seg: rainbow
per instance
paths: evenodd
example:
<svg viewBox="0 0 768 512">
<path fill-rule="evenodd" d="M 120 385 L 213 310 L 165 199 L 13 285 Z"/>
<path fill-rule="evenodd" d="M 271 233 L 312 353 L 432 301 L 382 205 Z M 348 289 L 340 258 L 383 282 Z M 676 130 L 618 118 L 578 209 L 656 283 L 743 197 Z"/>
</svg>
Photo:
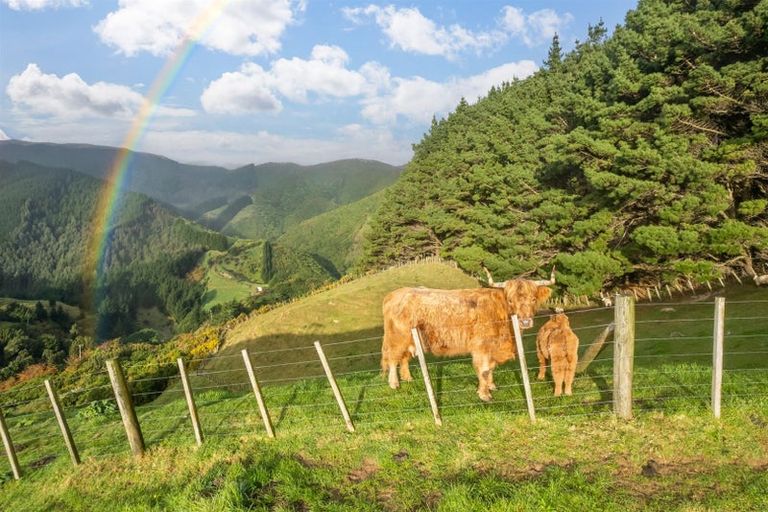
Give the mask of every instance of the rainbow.
<svg viewBox="0 0 768 512">
<path fill-rule="evenodd" d="M 168 58 L 153 82 L 120 147 L 106 177 L 95 207 L 90 238 L 87 246 L 84 272 L 85 298 L 91 302 L 85 306 L 90 309 L 97 304 L 96 292 L 109 240 L 109 235 L 126 184 L 127 172 L 131 164 L 135 150 L 153 118 L 160 100 L 175 81 L 181 69 L 188 59 L 197 43 L 219 16 L 229 0 L 213 0 L 193 21 L 175 52 Z"/>
</svg>

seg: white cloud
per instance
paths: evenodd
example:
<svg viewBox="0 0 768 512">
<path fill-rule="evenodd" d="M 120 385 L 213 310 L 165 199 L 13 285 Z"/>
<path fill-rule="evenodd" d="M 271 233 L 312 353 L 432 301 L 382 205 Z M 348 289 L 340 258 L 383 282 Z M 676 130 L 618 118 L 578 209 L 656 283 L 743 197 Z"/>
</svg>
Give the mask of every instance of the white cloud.
<svg viewBox="0 0 768 512">
<path fill-rule="evenodd" d="M 500 23 L 512 36 L 520 38 L 526 45 L 530 47 L 549 42 L 556 33 L 560 33 L 566 25 L 574 19 L 570 12 L 562 15 L 551 9 L 542 9 L 526 15 L 522 9 L 511 6 L 505 6 L 502 10 L 502 16 Z"/>
<path fill-rule="evenodd" d="M 389 41 L 391 47 L 396 47 L 407 52 L 441 56 L 451 59 L 463 51 L 472 50 L 476 52 L 505 44 L 512 37 L 518 37 L 529 47 L 547 42 L 574 19 L 570 13 L 559 14 L 551 9 L 542 9 L 526 15 L 522 9 L 511 6 L 505 6 L 495 28 L 483 31 L 472 31 L 458 24 L 447 26 L 439 26 L 432 20 L 426 17 L 416 8 L 399 8 L 392 5 L 382 6 L 372 4 L 365 7 L 343 8 L 342 13 L 350 20 L 357 24 L 362 24 L 372 18 L 381 29 Z"/>
<path fill-rule="evenodd" d="M 2 3 L 4 3 L 14 10 L 41 10 L 49 8 L 74 7 L 80 7 L 88 4 L 90 0 L 2 0 Z"/>
<path fill-rule="evenodd" d="M 396 139 L 389 130 L 355 127 L 341 130 L 329 138 L 289 137 L 262 131 L 255 133 L 241 133 L 226 131 L 148 131 L 144 138 L 141 150 L 163 154 L 171 158 L 186 162 L 209 163 L 230 166 L 277 161 L 282 162 L 289 161 L 301 164 L 313 164 L 347 158 L 362 158 L 378 160 L 397 165 L 406 163 L 412 157 L 411 140 Z"/>
<path fill-rule="evenodd" d="M 280 47 L 280 39 L 287 25 L 294 20 L 294 3 L 290 0 L 231 0 L 227 1 L 195 0 L 119 0 L 119 10 L 110 13 L 93 28 L 103 42 L 130 56 L 145 52 L 160 56 L 172 53 L 186 37 L 199 38 L 199 43 L 209 48 L 237 55 L 257 55 L 275 53 Z M 295 6 L 300 13 L 304 3 L 299 2 Z"/>
<path fill-rule="evenodd" d="M 88 84 L 77 74 L 71 73 L 62 77 L 52 74 L 44 74 L 36 64 L 30 63 L 23 72 L 11 78 L 5 89 L 15 108 L 36 116 L 49 116 L 65 119 L 104 117 L 123 119 L 134 117 L 144 102 L 144 97 L 126 86 L 104 82 Z M 188 109 L 158 107 L 156 113 L 161 116 L 191 116 L 195 113 Z"/>
<path fill-rule="evenodd" d="M 0 130 L 0 141 L 8 140 L 12 140 L 11 139 L 1 128 Z"/>
<path fill-rule="evenodd" d="M 392 85 L 388 93 L 369 97 L 363 100 L 363 116 L 370 121 L 378 124 L 393 123 L 401 116 L 418 123 L 429 123 L 433 115 L 441 116 L 453 110 L 463 96 L 470 104 L 480 97 L 486 95 L 492 86 L 497 86 L 506 81 L 511 81 L 515 78 L 522 79 L 534 73 L 538 68 L 532 60 L 522 61 L 504 64 L 474 76 L 452 79 L 446 82 L 437 82 L 418 77 L 392 79 Z"/>
<path fill-rule="evenodd" d="M 254 63 L 244 63 L 238 71 L 226 73 L 209 84 L 201 96 L 202 104 L 206 112 L 232 114 L 269 111 L 274 112 L 282 110 L 282 103 L 278 95 L 293 102 L 306 103 L 310 93 L 323 97 L 341 98 L 355 96 L 374 90 L 386 79 L 386 69 L 375 63 L 368 63 L 358 71 L 347 69 L 348 56 L 344 50 L 336 46 L 315 45 L 308 60 L 298 58 L 282 59 L 273 62 L 270 69 L 266 70 Z"/>
<path fill-rule="evenodd" d="M 398 8 L 392 5 L 384 6 L 370 5 L 362 8 L 343 8 L 342 13 L 353 22 L 360 24 L 372 17 L 387 37 L 392 47 L 398 47 L 404 51 L 408 52 L 442 56 L 452 58 L 462 51 L 469 50 L 479 51 L 503 43 L 506 38 L 504 33 L 497 30 L 474 32 L 456 24 L 447 27 L 439 26 L 420 12 L 418 8 Z"/>
</svg>

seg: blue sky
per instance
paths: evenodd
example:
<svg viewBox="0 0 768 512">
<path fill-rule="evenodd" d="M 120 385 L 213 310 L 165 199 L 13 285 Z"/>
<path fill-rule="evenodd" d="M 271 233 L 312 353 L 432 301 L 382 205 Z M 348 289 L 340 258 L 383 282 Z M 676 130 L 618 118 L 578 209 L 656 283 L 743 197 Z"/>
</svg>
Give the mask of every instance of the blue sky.
<svg viewBox="0 0 768 512">
<path fill-rule="evenodd" d="M 545 58 L 553 33 L 558 32 L 566 50 L 602 17 L 611 30 L 637 2 L 633 0 L 553 1 L 362 2 L 352 1 L 324 2 L 309 0 L 229 0 L 203 36 L 168 89 L 138 148 L 185 162 L 232 166 L 270 161 L 292 161 L 306 164 L 351 157 L 375 159 L 403 165 L 411 157 L 411 144 L 420 139 L 433 115 L 445 116 L 463 95 L 471 102 L 497 82 L 531 75 Z M 198 14 L 212 4 L 211 0 L 0 0 L 0 136 L 38 141 L 120 145 L 151 84 Z"/>
</svg>

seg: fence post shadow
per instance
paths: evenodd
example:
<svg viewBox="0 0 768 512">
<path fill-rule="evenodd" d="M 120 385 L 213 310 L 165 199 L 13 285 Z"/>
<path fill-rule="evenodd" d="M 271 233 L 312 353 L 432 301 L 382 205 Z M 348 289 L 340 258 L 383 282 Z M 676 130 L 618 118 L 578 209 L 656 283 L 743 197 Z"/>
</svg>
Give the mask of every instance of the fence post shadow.
<svg viewBox="0 0 768 512">
<path fill-rule="evenodd" d="M 285 418 L 288 410 L 291 406 L 295 404 L 298 394 L 298 386 L 292 386 L 292 391 L 290 396 L 286 402 L 282 406 L 279 414 L 274 426 L 276 428 L 280 426 Z"/>
<path fill-rule="evenodd" d="M 362 386 L 355 401 L 354 408 L 351 415 L 356 420 L 358 419 L 358 415 L 360 411 L 361 406 L 364 401 L 366 392 L 368 385 Z"/>
<path fill-rule="evenodd" d="M 439 407 L 442 407 L 443 384 L 444 374 L 444 364 L 437 365 L 435 373 L 435 387 L 436 401 Z"/>
<path fill-rule="evenodd" d="M 585 374 L 590 377 L 597 388 L 600 394 L 599 402 L 604 403 L 613 402 L 613 387 L 609 385 L 604 375 L 597 372 L 596 368 L 587 368 Z"/>
</svg>

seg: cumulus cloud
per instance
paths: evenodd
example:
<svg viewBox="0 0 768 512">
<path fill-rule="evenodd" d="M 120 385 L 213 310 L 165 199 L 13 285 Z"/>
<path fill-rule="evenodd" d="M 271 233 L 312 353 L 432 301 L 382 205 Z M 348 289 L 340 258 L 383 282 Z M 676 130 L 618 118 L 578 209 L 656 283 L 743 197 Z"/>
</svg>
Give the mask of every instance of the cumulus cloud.
<svg viewBox="0 0 768 512">
<path fill-rule="evenodd" d="M 569 12 L 562 15 L 551 9 L 542 9 L 526 15 L 522 9 L 511 6 L 505 6 L 502 10 L 502 17 L 500 23 L 511 35 L 520 38 L 529 48 L 550 41 L 555 34 L 561 32 L 565 26 L 573 20 L 573 16 Z"/>
<path fill-rule="evenodd" d="M 441 26 L 425 16 L 416 8 L 399 8 L 392 5 L 382 6 L 371 4 L 366 7 L 342 8 L 342 14 L 356 24 L 363 24 L 372 18 L 388 39 L 391 47 L 396 47 L 406 52 L 440 56 L 452 59 L 463 51 L 479 51 L 505 44 L 512 37 L 520 38 L 527 46 L 535 46 L 549 41 L 555 33 L 561 31 L 574 17 L 568 13 L 561 15 L 551 9 L 543 9 L 527 14 L 521 9 L 511 6 L 504 6 L 496 27 L 483 31 L 473 31 L 459 25 Z"/>
<path fill-rule="evenodd" d="M 206 112 L 232 114 L 269 111 L 276 112 L 282 109 L 281 97 L 294 102 L 306 103 L 310 93 L 320 97 L 332 97 L 339 98 L 355 96 L 374 90 L 389 79 L 386 69 L 375 63 L 368 63 L 357 71 L 347 68 L 348 56 L 344 50 L 336 46 L 315 45 L 309 59 L 292 58 L 275 60 L 269 70 L 250 62 L 242 65 L 238 71 L 225 73 L 219 78 L 210 83 L 201 96 L 202 105 Z"/>
<path fill-rule="evenodd" d="M 95 26 L 94 30 L 103 42 L 116 48 L 119 52 L 132 56 L 144 51 L 159 56 L 168 54 L 175 50 L 184 39 L 191 36 L 196 38 L 202 29 L 203 33 L 198 42 L 206 47 L 231 54 L 252 56 L 273 53 L 279 50 L 281 37 L 287 25 L 293 21 L 294 11 L 300 12 L 304 3 L 290 0 L 231 0 L 227 2 L 204 0 L 120 0 L 118 10 L 111 12 Z M 213 22 L 209 27 L 205 26 L 211 18 Z"/>
<path fill-rule="evenodd" d="M 441 56 L 452 58 L 462 51 L 469 50 L 479 51 L 503 43 L 506 37 L 504 33 L 497 30 L 473 32 L 455 23 L 447 27 L 439 26 L 432 20 L 426 17 L 416 8 L 398 8 L 392 5 L 384 6 L 370 5 L 366 7 L 352 8 L 343 8 L 342 13 L 353 22 L 361 24 L 372 17 L 388 38 L 391 46 L 407 52 Z"/>
<path fill-rule="evenodd" d="M 127 86 L 103 82 L 88 84 L 79 75 L 72 73 L 60 77 L 54 74 L 43 73 L 37 64 L 30 63 L 23 72 L 11 78 L 6 88 L 6 92 L 16 108 L 34 115 L 50 116 L 64 119 L 98 117 L 123 118 L 131 118 L 136 114 L 144 102 L 144 97 Z M 193 111 L 186 109 L 159 107 L 156 112 L 162 116 L 187 116 L 194 115 Z"/>
<path fill-rule="evenodd" d="M 74 7 L 80 7 L 88 4 L 90 0 L 2 0 L 8 7 L 14 10 L 41 10 L 49 8 Z"/>
<path fill-rule="evenodd" d="M 525 60 L 498 66 L 477 75 L 452 79 L 445 82 L 435 82 L 421 77 L 401 78 L 394 78 L 390 89 L 384 94 L 369 97 L 363 100 L 362 116 L 372 122 L 380 124 L 393 123 L 401 116 L 418 123 L 428 123 L 434 115 L 441 116 L 453 110 L 463 96 L 470 103 L 479 97 L 486 95 L 490 88 L 515 78 L 522 79 L 534 73 L 538 68 L 533 61 Z"/>
</svg>

